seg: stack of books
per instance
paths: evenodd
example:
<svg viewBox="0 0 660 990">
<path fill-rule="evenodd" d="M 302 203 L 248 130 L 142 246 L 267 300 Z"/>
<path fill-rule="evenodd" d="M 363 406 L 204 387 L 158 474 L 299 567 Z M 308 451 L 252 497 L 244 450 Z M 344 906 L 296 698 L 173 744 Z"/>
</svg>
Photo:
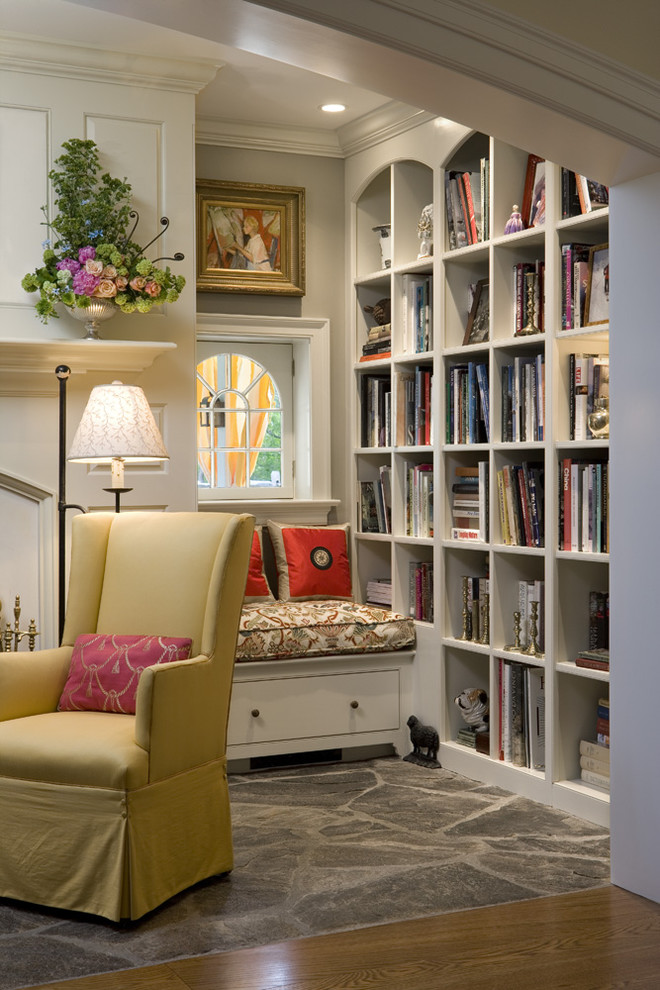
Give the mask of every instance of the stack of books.
<svg viewBox="0 0 660 990">
<path fill-rule="evenodd" d="M 392 584 L 390 579 L 384 578 L 372 579 L 367 582 L 366 597 L 368 604 L 379 605 L 391 609 L 392 603 Z"/>
<path fill-rule="evenodd" d="M 584 782 L 596 787 L 609 791 L 610 787 L 609 709 L 609 698 L 600 698 L 598 702 L 596 741 L 580 740 L 580 776 Z"/>
<path fill-rule="evenodd" d="M 456 742 L 460 744 L 477 751 L 486 755 L 490 755 L 490 734 L 487 732 L 477 732 L 470 727 L 466 726 L 458 730 Z"/>
<path fill-rule="evenodd" d="M 391 357 L 391 323 L 387 323 L 382 325 L 376 325 L 368 330 L 367 341 L 362 348 L 361 362 L 372 360 L 383 359 Z"/>
</svg>

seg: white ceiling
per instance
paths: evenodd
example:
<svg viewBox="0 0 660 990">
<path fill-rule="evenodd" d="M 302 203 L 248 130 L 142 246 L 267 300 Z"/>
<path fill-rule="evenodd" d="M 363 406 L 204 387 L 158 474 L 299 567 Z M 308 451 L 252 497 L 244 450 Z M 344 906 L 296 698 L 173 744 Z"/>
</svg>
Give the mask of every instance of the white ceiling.
<svg viewBox="0 0 660 990">
<path fill-rule="evenodd" d="M 148 25 L 120 15 L 92 9 L 62 0 L 0 0 L 0 30 L 4 34 L 34 35 L 40 38 L 94 46 L 114 50 L 186 58 L 192 56 L 216 61 L 222 64 L 215 79 L 197 96 L 197 114 L 202 117 L 242 123 L 278 125 L 331 132 L 358 119 L 389 102 L 389 98 L 290 65 L 211 41 L 190 36 L 160 26 Z M 324 113 L 318 108 L 324 102 L 344 102 L 349 109 L 340 115 Z"/>
</svg>

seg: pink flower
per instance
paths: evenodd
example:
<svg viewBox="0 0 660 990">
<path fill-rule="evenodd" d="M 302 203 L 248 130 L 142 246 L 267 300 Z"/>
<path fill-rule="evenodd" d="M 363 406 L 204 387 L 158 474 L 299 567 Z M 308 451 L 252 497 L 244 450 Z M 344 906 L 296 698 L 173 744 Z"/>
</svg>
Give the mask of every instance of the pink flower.
<svg viewBox="0 0 660 990">
<path fill-rule="evenodd" d="M 94 292 L 94 297 L 107 298 L 114 297 L 117 293 L 117 287 L 114 281 L 109 278 L 102 278 Z"/>
<path fill-rule="evenodd" d="M 81 264 L 85 264 L 89 259 L 94 259 L 96 255 L 95 248 L 92 246 L 87 246 L 80 249 L 78 253 L 78 259 Z"/>
<path fill-rule="evenodd" d="M 114 279 L 117 275 L 117 270 L 114 265 L 108 264 L 103 269 L 101 275 L 102 278 L 107 278 Z"/>
<path fill-rule="evenodd" d="M 144 287 L 144 292 L 152 298 L 156 298 L 161 292 L 161 286 L 154 281 L 149 281 Z"/>
<path fill-rule="evenodd" d="M 131 289 L 135 291 L 142 291 L 145 287 L 147 281 L 145 277 L 141 276 L 136 276 L 131 279 L 129 284 Z"/>
<path fill-rule="evenodd" d="M 68 270 L 72 275 L 76 273 L 80 268 L 79 262 L 71 258 L 67 258 L 57 262 L 56 267 L 59 270 Z"/>
<path fill-rule="evenodd" d="M 128 278 L 122 275 L 118 275 L 115 279 L 116 286 L 118 291 L 123 291 L 128 284 Z"/>
<path fill-rule="evenodd" d="M 73 276 L 73 290 L 75 294 L 92 296 L 94 293 L 100 281 L 98 277 L 88 272 L 83 267 Z"/>
<path fill-rule="evenodd" d="M 96 276 L 100 277 L 103 271 L 104 266 L 101 260 L 92 259 L 88 259 L 85 263 L 85 270 L 89 273 Z"/>
</svg>

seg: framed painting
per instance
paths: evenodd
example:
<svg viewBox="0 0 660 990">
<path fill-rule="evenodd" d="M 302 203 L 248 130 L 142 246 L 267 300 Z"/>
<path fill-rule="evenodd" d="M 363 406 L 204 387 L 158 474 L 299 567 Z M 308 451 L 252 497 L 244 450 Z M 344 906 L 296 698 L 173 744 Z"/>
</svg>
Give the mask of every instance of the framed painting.
<svg viewBox="0 0 660 990">
<path fill-rule="evenodd" d="M 209 291 L 275 294 L 303 296 L 305 291 L 305 188 L 228 182 L 202 179 L 196 182 L 197 257 L 197 290 Z"/>
<path fill-rule="evenodd" d="M 591 326 L 609 322 L 609 244 L 602 244 L 590 248 L 589 255 L 587 284 L 585 304 L 584 325 Z"/>
</svg>

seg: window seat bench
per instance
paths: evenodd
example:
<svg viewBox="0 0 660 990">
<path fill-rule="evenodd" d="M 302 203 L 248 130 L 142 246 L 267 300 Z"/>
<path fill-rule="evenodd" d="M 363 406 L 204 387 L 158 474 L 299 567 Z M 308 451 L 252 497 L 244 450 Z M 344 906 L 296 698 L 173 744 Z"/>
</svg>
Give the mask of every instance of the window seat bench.
<svg viewBox="0 0 660 990">
<path fill-rule="evenodd" d="M 228 757 L 231 770 L 255 758 L 338 750 L 390 747 L 402 755 L 410 749 L 406 721 L 412 710 L 412 666 L 415 642 L 415 628 L 413 620 L 385 609 L 343 600 L 324 600 L 299 602 L 269 601 L 244 604 L 239 629 L 228 735 Z"/>
</svg>

